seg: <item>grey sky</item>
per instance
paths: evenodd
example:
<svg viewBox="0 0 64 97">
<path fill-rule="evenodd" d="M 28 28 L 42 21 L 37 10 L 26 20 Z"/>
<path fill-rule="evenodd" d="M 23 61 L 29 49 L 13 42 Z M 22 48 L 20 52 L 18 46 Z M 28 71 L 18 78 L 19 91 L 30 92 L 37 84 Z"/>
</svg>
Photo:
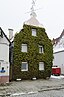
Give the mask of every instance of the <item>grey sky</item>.
<svg viewBox="0 0 64 97">
<path fill-rule="evenodd" d="M 42 25 L 43 23 L 43 25 L 45 28 L 48 35 L 51 39 L 54 38 L 58 37 L 61 33 L 64 28 L 64 10 L 63 12 L 64 8 L 64 0 L 36 0 L 36 4 L 35 9 L 39 9 L 40 10 L 36 10 L 37 18 Z M 21 29 L 24 22 L 25 21 L 29 19 L 30 18 L 30 11 L 32 0 L 0 0 L 0 27 L 2 27 L 2 28 L 7 35 L 8 35 L 8 28 L 10 28 L 14 29 L 14 33 L 20 31 L 20 29 Z M 28 11 L 29 13 L 27 13 Z"/>
</svg>

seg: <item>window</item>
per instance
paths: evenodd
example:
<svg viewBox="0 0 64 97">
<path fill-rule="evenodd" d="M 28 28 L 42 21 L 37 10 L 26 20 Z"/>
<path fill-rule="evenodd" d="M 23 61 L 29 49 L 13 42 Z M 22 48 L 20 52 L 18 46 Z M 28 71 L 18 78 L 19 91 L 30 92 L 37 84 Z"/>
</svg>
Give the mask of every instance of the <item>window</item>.
<svg viewBox="0 0 64 97">
<path fill-rule="evenodd" d="M 28 71 L 28 63 L 26 62 L 22 62 L 21 69 L 21 71 Z"/>
<path fill-rule="evenodd" d="M 22 44 L 21 47 L 21 52 L 27 52 L 27 44 Z"/>
<path fill-rule="evenodd" d="M 43 53 L 43 46 L 41 45 L 39 45 L 39 53 Z"/>
<path fill-rule="evenodd" d="M 36 36 L 36 29 L 32 29 L 32 36 Z"/>
<path fill-rule="evenodd" d="M 39 62 L 39 70 L 44 70 L 44 62 Z"/>
</svg>

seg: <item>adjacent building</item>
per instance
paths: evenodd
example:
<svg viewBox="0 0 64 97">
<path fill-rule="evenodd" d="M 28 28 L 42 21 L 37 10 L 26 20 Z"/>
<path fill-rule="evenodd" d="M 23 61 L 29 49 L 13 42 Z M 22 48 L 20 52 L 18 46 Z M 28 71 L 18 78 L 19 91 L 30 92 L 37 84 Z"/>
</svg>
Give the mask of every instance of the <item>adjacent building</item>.
<svg viewBox="0 0 64 97">
<path fill-rule="evenodd" d="M 0 83 L 4 83 L 9 82 L 9 48 L 10 42 L 8 38 L 0 26 Z"/>
<path fill-rule="evenodd" d="M 53 40 L 53 45 L 54 55 L 53 66 L 57 66 L 61 68 L 61 74 L 64 74 L 64 29 L 61 34 L 58 38 L 54 39 Z"/>
</svg>

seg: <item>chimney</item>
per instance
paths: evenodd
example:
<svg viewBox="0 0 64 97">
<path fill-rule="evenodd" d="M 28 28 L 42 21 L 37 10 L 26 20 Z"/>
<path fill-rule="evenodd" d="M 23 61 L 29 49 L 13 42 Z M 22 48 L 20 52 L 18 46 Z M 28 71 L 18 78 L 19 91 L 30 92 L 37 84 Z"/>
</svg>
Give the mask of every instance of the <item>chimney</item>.
<svg viewBox="0 0 64 97">
<path fill-rule="evenodd" d="M 13 37 L 13 29 L 8 29 L 9 31 L 9 39 L 10 41 Z"/>
</svg>

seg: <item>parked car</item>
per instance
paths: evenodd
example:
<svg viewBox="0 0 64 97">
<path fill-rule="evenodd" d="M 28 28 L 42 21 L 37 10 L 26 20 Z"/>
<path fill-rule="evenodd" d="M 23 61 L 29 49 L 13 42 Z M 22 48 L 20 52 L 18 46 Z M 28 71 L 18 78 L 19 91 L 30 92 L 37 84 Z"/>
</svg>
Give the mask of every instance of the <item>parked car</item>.
<svg viewBox="0 0 64 97">
<path fill-rule="evenodd" d="M 55 67 L 52 67 L 52 75 L 60 75 L 61 73 L 61 68 L 57 66 L 53 66 Z"/>
</svg>

